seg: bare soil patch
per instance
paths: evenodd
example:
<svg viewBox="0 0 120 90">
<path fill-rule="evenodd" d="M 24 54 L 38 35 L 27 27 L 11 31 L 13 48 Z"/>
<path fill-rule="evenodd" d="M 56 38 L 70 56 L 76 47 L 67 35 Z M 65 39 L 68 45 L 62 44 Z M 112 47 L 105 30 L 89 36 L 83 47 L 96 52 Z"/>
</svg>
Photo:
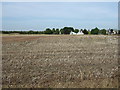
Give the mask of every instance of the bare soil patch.
<svg viewBox="0 0 120 90">
<path fill-rule="evenodd" d="M 21 88 L 25 87 L 30 88 L 30 87 L 41 88 L 117 88 L 118 86 L 118 72 L 117 74 L 118 68 L 118 36 L 117 36 L 91 35 L 76 36 L 68 35 L 62 35 L 54 36 L 56 35 L 50 36 L 46 35 L 36 36 L 23 36 L 17 35 L 19 36 L 3 36 L 2 39 L 2 59 L 3 73 L 2 80 L 3 80 L 2 84 L 4 88 L 7 87 L 17 87 Z"/>
</svg>

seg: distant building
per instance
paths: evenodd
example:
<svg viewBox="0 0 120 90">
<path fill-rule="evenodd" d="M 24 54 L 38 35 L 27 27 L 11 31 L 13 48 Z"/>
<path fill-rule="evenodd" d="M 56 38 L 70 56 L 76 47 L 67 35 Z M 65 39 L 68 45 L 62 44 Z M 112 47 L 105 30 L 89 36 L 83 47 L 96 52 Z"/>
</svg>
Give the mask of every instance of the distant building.
<svg viewBox="0 0 120 90">
<path fill-rule="evenodd" d="M 111 35 L 113 35 L 118 34 L 118 30 L 112 29 L 108 29 L 106 32 L 106 34 Z"/>
<path fill-rule="evenodd" d="M 77 35 L 77 33 L 76 33 L 72 31 L 71 30 L 70 35 Z"/>
<path fill-rule="evenodd" d="M 84 34 L 80 29 L 78 33 L 76 33 L 72 31 L 71 30 L 70 35 L 83 35 Z"/>
<path fill-rule="evenodd" d="M 76 34 L 79 35 L 83 35 L 84 34 L 81 30 Z"/>
</svg>

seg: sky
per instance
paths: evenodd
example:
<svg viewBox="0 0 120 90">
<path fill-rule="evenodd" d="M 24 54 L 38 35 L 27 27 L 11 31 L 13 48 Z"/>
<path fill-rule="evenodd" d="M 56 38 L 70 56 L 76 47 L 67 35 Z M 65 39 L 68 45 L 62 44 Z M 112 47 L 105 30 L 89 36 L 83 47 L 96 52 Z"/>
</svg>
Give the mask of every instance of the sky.
<svg viewBox="0 0 120 90">
<path fill-rule="evenodd" d="M 2 30 L 34 30 L 41 31 L 46 29 L 47 28 L 58 28 L 69 27 L 73 27 L 78 29 L 82 29 L 86 28 L 87 29 L 91 29 L 97 27 L 101 29 L 103 28 L 107 29 L 111 28 L 116 29 L 118 28 L 118 3 L 116 2 L 3 2 L 2 5 Z"/>
</svg>

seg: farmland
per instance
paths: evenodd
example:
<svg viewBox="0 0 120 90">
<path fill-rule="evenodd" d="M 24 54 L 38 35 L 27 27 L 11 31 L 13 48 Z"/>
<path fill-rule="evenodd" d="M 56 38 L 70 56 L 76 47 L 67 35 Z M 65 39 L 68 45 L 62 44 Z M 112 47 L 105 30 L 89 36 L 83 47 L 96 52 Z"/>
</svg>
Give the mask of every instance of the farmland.
<svg viewBox="0 0 120 90">
<path fill-rule="evenodd" d="M 2 38 L 2 68 L 3 74 L 2 78 L 3 82 L 2 81 L 3 88 L 8 87 L 12 87 L 29 88 L 33 87 L 38 88 L 114 88 L 118 87 L 118 72 L 117 74 L 118 68 L 118 36 L 112 35 L 111 36 L 107 35 L 80 35 L 76 36 L 72 35 L 3 35 Z"/>
</svg>

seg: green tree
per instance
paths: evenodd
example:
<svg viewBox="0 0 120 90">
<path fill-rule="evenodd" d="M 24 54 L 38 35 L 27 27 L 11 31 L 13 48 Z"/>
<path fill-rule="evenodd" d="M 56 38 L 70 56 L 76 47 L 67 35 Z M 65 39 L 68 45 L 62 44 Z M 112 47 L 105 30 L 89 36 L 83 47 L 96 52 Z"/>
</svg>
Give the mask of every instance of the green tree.
<svg viewBox="0 0 120 90">
<path fill-rule="evenodd" d="M 52 29 L 53 34 L 57 33 L 56 32 L 55 28 Z"/>
<path fill-rule="evenodd" d="M 74 32 L 77 33 L 79 32 L 79 29 L 75 29 Z"/>
<path fill-rule="evenodd" d="M 88 34 L 89 33 L 85 28 L 83 31 L 84 34 Z"/>
<path fill-rule="evenodd" d="M 52 30 L 48 28 L 44 31 L 44 34 L 53 34 Z"/>
<path fill-rule="evenodd" d="M 28 34 L 34 34 L 34 31 L 30 30 L 29 32 L 28 30 Z"/>
<path fill-rule="evenodd" d="M 92 31 L 88 30 L 88 34 L 91 34 L 91 32 Z"/>
<path fill-rule="evenodd" d="M 95 34 L 93 35 L 98 34 L 99 34 L 99 29 L 97 27 L 91 30 L 91 34 Z"/>
<path fill-rule="evenodd" d="M 59 34 L 59 29 L 56 29 L 55 34 Z"/>
<path fill-rule="evenodd" d="M 74 28 L 72 27 L 65 27 L 61 30 L 63 30 L 63 34 L 70 34 L 71 31 L 74 31 Z"/>
<path fill-rule="evenodd" d="M 118 30 L 118 34 L 120 34 L 120 30 Z"/>
<path fill-rule="evenodd" d="M 10 34 L 10 32 L 8 31 L 2 31 L 2 34 Z"/>
<path fill-rule="evenodd" d="M 64 30 L 62 29 L 60 29 L 61 34 L 64 34 Z"/>
<path fill-rule="evenodd" d="M 100 34 L 106 35 L 106 31 L 107 30 L 103 29 L 99 31 L 99 35 Z"/>
<path fill-rule="evenodd" d="M 52 30 L 53 34 L 59 34 L 59 29 L 57 29 L 53 28 Z"/>
</svg>

